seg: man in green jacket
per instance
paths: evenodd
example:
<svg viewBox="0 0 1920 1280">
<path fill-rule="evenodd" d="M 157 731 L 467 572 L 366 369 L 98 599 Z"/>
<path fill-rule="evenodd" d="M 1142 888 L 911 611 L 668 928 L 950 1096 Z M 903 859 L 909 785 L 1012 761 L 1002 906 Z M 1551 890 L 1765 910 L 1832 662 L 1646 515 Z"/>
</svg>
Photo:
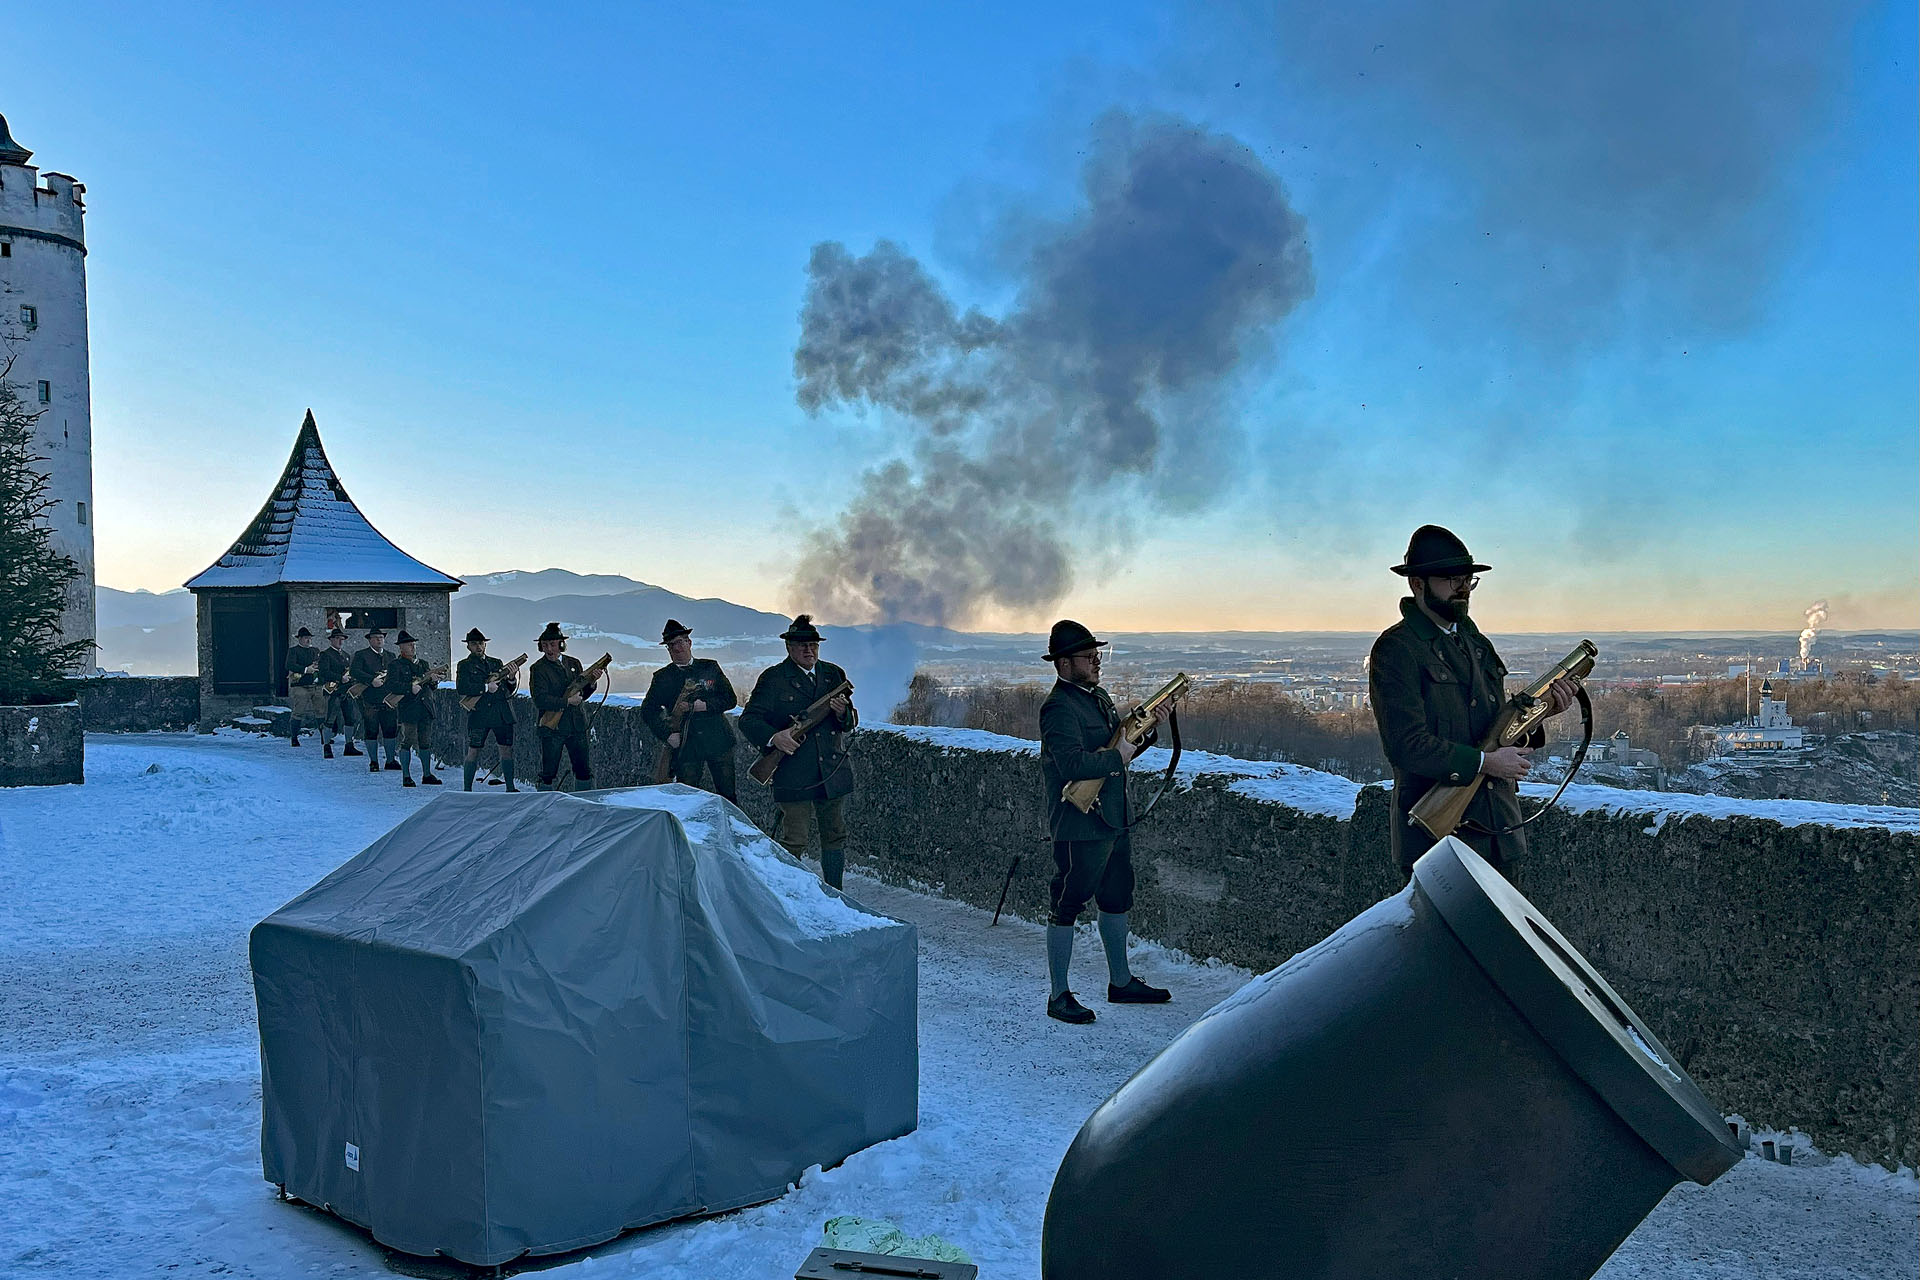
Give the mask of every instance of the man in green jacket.
<svg viewBox="0 0 1920 1280">
<path fill-rule="evenodd" d="M 1078 1002 L 1068 985 L 1075 926 L 1090 901 L 1097 905 L 1099 930 L 1109 969 L 1108 1002 L 1116 1004 L 1163 1003 L 1171 999 L 1169 990 L 1150 986 L 1131 973 L 1126 954 L 1134 881 L 1128 828 L 1130 815 L 1125 773 L 1128 762 L 1155 739 L 1137 746 L 1123 739 L 1115 748 L 1107 745 L 1122 721 L 1109 694 L 1100 684 L 1104 644 L 1079 622 L 1062 619 L 1052 627 L 1044 660 L 1053 662 L 1058 679 L 1040 709 L 1041 767 L 1055 867 L 1051 886 L 1047 946 L 1050 987 L 1047 1015 L 1078 1026 L 1095 1021 L 1095 1014 Z M 1100 796 L 1088 813 L 1062 798 L 1068 782 L 1102 779 Z M 1160 708 L 1161 724 L 1172 714 L 1171 701 Z"/>
<path fill-rule="evenodd" d="M 285 667 L 288 683 L 288 699 L 292 716 L 290 746 L 300 746 L 300 732 L 303 721 L 316 722 L 325 715 L 325 699 L 318 691 L 320 652 L 312 643 L 314 633 L 303 625 L 297 631 L 294 644 L 288 651 Z"/>
<path fill-rule="evenodd" d="M 415 787 L 411 764 L 416 753 L 420 756 L 422 771 L 421 784 L 433 786 L 443 785 L 432 769 L 431 725 L 435 717 L 432 705 L 432 690 L 437 687 L 437 678 L 432 675 L 430 662 L 416 655 L 417 638 L 402 628 L 397 638 L 398 653 L 389 665 L 387 673 L 387 698 L 394 706 L 403 787 Z"/>
<path fill-rule="evenodd" d="M 325 709 L 321 729 L 324 758 L 333 758 L 333 738 L 337 732 L 344 733 L 346 740 L 344 754 L 350 757 L 362 754 L 354 744 L 354 720 L 353 701 L 347 692 L 350 658 L 343 647 L 348 634 L 340 627 L 331 627 L 328 634 L 328 647 L 319 652 L 316 680 L 325 700 Z"/>
<path fill-rule="evenodd" d="M 671 661 L 654 673 L 640 710 L 641 718 L 663 749 L 672 753 L 672 780 L 697 787 L 704 772 L 710 781 L 707 789 L 737 804 L 734 755 L 735 737 L 723 713 L 739 704 L 734 690 L 717 661 L 692 656 L 692 630 L 672 618 L 664 625 L 662 643 Z M 672 725 L 671 715 L 685 689 L 689 695 L 682 725 Z"/>
<path fill-rule="evenodd" d="M 480 754 L 490 733 L 498 751 L 499 767 L 507 791 L 515 793 L 514 722 L 511 700 L 516 677 L 502 660 L 486 655 L 487 638 L 476 626 L 465 635 L 468 654 L 456 667 L 456 692 L 459 697 L 479 699 L 467 716 L 466 730 L 468 746 L 463 765 L 463 789 L 472 792 Z"/>
<path fill-rule="evenodd" d="M 564 653 L 566 638 L 557 622 L 550 622 L 536 641 L 542 656 L 531 665 L 529 687 L 536 714 L 560 713 L 557 728 L 537 727 L 542 762 L 535 789 L 548 792 L 556 789 L 563 748 L 571 764 L 577 790 L 589 789 L 592 781 L 588 728 L 583 707 L 597 685 L 590 684 L 580 691 L 569 693 L 572 682 L 585 673 L 580 661 Z"/>
<path fill-rule="evenodd" d="M 1457 835 L 1497 869 L 1510 874 L 1511 863 L 1527 853 L 1516 784 L 1530 771 L 1530 752 L 1545 741 L 1541 729 L 1525 744 L 1483 752 L 1479 746 L 1505 704 L 1507 666 L 1469 616 L 1469 599 L 1487 565 L 1476 563 L 1463 542 L 1445 528 L 1426 524 L 1414 532 L 1402 563 L 1392 570 L 1407 579 L 1410 595 L 1399 603 L 1402 620 L 1386 630 L 1374 644 L 1368 664 L 1371 703 L 1385 754 L 1393 770 L 1390 848 L 1403 874 L 1410 878 L 1413 864 L 1436 841 L 1423 828 L 1409 823 L 1408 810 L 1435 784 L 1465 784 L 1481 773 L 1488 779 L 1473 799 Z M 1576 701 L 1573 683 L 1560 679 L 1549 688 L 1552 714 L 1559 714 Z"/>
<path fill-rule="evenodd" d="M 394 710 L 385 705 L 387 668 L 393 656 L 384 650 L 386 633 L 382 627 L 374 627 L 366 633 L 368 647 L 355 653 L 350 661 L 349 680 L 361 688 L 359 698 L 363 734 L 371 772 L 382 771 L 381 748 L 384 743 L 386 755 L 384 768 L 398 771 L 400 766 L 396 757 L 397 721 Z"/>
<path fill-rule="evenodd" d="M 803 739 L 795 741 L 791 721 L 846 678 L 844 670 L 818 658 L 821 636 L 809 614 L 799 614 L 784 633 L 788 658 L 762 672 L 740 718 L 740 732 L 762 751 L 771 746 L 784 755 L 770 782 L 780 814 L 776 839 L 796 858 L 804 857 L 812 827 L 818 824 L 823 880 L 835 889 L 842 888 L 847 830 L 844 812 L 845 797 L 856 788 L 846 740 L 858 725 L 858 714 L 846 693 L 833 698 L 827 718 Z"/>
</svg>

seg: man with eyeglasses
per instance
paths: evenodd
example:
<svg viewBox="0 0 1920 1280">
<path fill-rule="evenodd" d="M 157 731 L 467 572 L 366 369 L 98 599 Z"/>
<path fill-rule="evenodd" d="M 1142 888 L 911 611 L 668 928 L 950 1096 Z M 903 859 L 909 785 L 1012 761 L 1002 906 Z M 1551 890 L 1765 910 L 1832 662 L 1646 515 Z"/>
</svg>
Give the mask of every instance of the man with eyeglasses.
<svg viewBox="0 0 1920 1280">
<path fill-rule="evenodd" d="M 1524 744 L 1483 752 L 1479 746 L 1506 701 L 1504 662 L 1468 615 L 1471 595 L 1487 565 L 1476 563 L 1464 543 L 1446 528 L 1428 524 L 1413 532 L 1403 562 L 1392 570 L 1407 579 L 1410 595 L 1399 602 L 1402 620 L 1386 630 L 1374 644 L 1369 661 L 1370 698 L 1385 754 L 1394 771 L 1389 844 L 1403 875 L 1410 877 L 1413 863 L 1436 842 L 1423 828 L 1409 824 L 1408 809 L 1437 783 L 1461 784 L 1482 773 L 1488 778 L 1471 803 L 1461 828 L 1454 833 L 1504 874 L 1527 850 L 1516 784 L 1529 773 L 1531 751 L 1545 743 L 1540 729 Z M 1563 678 L 1549 688 L 1552 714 L 1558 715 L 1575 701 L 1575 686 Z"/>
</svg>

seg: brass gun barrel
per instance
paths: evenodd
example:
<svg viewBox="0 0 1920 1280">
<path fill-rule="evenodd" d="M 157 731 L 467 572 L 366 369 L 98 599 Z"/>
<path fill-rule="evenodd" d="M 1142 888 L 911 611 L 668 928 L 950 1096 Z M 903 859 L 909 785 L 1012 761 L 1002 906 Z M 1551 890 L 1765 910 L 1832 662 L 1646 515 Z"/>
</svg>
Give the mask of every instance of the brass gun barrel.
<svg viewBox="0 0 1920 1280">
<path fill-rule="evenodd" d="M 1180 672 L 1125 717 L 1106 745 L 1106 749 L 1116 749 L 1123 739 L 1138 744 L 1144 742 L 1153 729 L 1157 710 L 1161 705 L 1186 693 L 1193 683 L 1185 672 Z M 1091 812 L 1097 805 L 1105 778 L 1072 780 L 1063 786 L 1062 799 L 1084 813 Z"/>
<path fill-rule="evenodd" d="M 1550 707 L 1545 699 L 1548 689 L 1557 679 L 1566 678 L 1580 684 L 1590 675 L 1599 653 L 1591 641 L 1582 639 L 1568 655 L 1510 698 L 1479 747 L 1484 753 L 1519 743 L 1547 718 Z M 1458 784 L 1438 783 L 1427 791 L 1408 811 L 1408 823 L 1423 828 L 1437 840 L 1452 834 L 1463 822 L 1470 803 L 1486 781 L 1486 774 L 1476 774 L 1469 782 Z"/>
</svg>

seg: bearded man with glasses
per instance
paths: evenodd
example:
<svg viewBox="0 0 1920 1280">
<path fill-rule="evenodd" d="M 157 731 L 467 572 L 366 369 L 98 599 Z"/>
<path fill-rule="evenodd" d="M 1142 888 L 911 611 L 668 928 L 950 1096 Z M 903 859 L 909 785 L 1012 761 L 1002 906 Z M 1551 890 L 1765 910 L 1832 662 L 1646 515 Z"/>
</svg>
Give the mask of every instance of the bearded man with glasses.
<svg viewBox="0 0 1920 1280">
<path fill-rule="evenodd" d="M 1402 619 L 1379 636 L 1369 658 L 1370 698 L 1383 749 L 1393 771 L 1390 848 L 1404 876 L 1435 840 L 1407 818 L 1410 808 L 1437 783 L 1462 784 L 1481 773 L 1487 776 L 1456 835 L 1505 875 L 1527 851 L 1516 784 L 1529 773 L 1531 751 L 1545 743 L 1539 728 L 1526 743 L 1483 753 L 1479 746 L 1506 702 L 1506 665 L 1469 616 L 1470 597 L 1487 565 L 1476 563 L 1462 540 L 1444 528 L 1428 524 L 1413 532 L 1404 560 L 1391 570 L 1407 579 L 1411 594 L 1399 602 Z M 1576 700 L 1575 686 L 1563 678 L 1549 687 L 1552 714 L 1560 714 Z"/>
</svg>

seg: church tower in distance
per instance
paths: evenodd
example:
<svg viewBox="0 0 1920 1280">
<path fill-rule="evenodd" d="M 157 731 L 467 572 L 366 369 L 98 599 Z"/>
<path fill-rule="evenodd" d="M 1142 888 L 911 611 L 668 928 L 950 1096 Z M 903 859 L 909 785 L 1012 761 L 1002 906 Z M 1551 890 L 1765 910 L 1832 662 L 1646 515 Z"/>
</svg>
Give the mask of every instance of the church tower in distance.
<svg viewBox="0 0 1920 1280">
<path fill-rule="evenodd" d="M 56 549 L 72 557 L 80 568 L 63 621 L 64 639 L 95 637 L 95 569 L 91 458 L 90 378 L 82 184 L 65 174 L 39 171 L 29 163 L 33 153 L 13 140 L 4 116 L 0 116 L 0 344 L 15 355 L 10 381 L 32 411 L 39 410 L 34 451 L 44 459 L 54 505 L 46 512 Z"/>
</svg>

